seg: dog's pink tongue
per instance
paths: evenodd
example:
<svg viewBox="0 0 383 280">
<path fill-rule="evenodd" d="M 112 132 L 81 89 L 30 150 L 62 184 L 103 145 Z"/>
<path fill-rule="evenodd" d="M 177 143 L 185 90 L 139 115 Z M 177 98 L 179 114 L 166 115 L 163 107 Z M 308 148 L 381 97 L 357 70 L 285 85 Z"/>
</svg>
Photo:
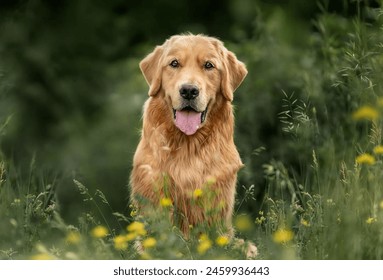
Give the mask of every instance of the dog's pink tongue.
<svg viewBox="0 0 383 280">
<path fill-rule="evenodd" d="M 201 114 L 203 113 L 199 113 L 194 111 L 176 111 L 176 114 L 175 123 L 178 128 L 187 135 L 191 135 L 195 133 L 198 129 L 201 123 Z"/>
</svg>

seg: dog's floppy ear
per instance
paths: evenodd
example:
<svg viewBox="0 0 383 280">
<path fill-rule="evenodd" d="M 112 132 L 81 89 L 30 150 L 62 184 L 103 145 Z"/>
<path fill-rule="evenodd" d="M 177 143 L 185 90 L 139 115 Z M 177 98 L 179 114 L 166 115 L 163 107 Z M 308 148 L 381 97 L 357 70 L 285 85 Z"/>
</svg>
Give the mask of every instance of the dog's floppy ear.
<svg viewBox="0 0 383 280">
<path fill-rule="evenodd" d="M 225 49 L 223 53 L 223 63 L 222 76 L 221 87 L 222 93 L 227 100 L 233 101 L 233 94 L 234 92 L 242 82 L 248 72 L 244 63 L 240 61 L 236 58 L 235 54 Z"/>
<path fill-rule="evenodd" d="M 150 87 L 149 92 L 149 96 L 153 96 L 157 94 L 159 91 L 161 87 L 162 71 L 161 63 L 161 59 L 163 52 L 163 46 L 157 46 L 152 53 L 151 53 L 144 58 L 140 63 L 140 68 L 146 80 Z"/>
</svg>

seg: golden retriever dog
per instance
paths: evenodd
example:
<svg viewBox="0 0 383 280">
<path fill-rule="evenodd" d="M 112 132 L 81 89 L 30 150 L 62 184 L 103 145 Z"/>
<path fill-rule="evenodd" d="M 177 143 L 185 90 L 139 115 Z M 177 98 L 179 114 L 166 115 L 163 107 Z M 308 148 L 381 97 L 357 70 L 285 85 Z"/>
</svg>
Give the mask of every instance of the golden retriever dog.
<svg viewBox="0 0 383 280">
<path fill-rule="evenodd" d="M 148 203 L 159 209 L 163 198 L 170 202 L 177 213 L 177 224 L 187 236 L 190 227 L 202 224 L 213 225 L 229 235 L 233 234 L 231 225 L 236 189 L 237 172 L 243 165 L 233 140 L 234 126 L 234 119 L 232 102 L 234 92 L 244 79 L 247 73 L 245 65 L 217 39 L 202 35 L 187 34 L 172 36 L 140 62 L 140 68 L 149 86 L 149 97 L 144 106 L 143 113 L 143 127 L 140 141 L 134 156 L 133 165 L 130 182 L 131 186 L 131 197 L 139 212 L 146 213 L 142 208 Z M 198 198 L 205 203 L 198 203 Z"/>
</svg>

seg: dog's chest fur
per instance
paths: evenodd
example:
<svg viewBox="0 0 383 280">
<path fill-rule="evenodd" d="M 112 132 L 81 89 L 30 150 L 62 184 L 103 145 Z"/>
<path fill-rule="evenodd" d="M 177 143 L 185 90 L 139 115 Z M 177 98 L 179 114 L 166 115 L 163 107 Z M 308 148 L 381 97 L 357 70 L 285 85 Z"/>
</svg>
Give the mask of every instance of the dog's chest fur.
<svg viewBox="0 0 383 280">
<path fill-rule="evenodd" d="M 171 119 L 171 115 L 166 109 L 166 103 L 159 99 L 149 99 L 146 105 L 143 123 L 142 137 L 135 155 L 131 183 L 135 185 L 135 192 L 149 199 L 155 204 L 159 203 L 159 199 L 163 196 L 169 196 L 179 209 L 187 209 L 194 190 L 206 187 L 209 180 L 214 180 L 214 184 L 208 186 L 217 193 L 216 203 L 224 203 L 229 213 L 234 202 L 236 173 L 243 166 L 233 140 L 232 131 L 234 122 L 231 104 L 224 104 L 222 109 L 211 112 L 209 118 L 216 118 L 216 125 L 203 127 L 197 134 L 190 137 L 185 135 L 174 126 Z M 194 217 L 203 215 L 193 215 Z"/>
</svg>

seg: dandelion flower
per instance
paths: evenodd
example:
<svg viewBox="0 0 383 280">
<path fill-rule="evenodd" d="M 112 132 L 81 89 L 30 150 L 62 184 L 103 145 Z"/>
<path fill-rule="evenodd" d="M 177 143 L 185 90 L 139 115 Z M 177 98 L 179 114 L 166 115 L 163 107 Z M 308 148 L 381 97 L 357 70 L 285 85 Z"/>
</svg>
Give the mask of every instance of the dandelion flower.
<svg viewBox="0 0 383 280">
<path fill-rule="evenodd" d="M 127 230 L 131 233 L 133 233 L 137 235 L 142 235 L 140 236 L 146 235 L 145 225 L 144 224 L 140 222 L 134 221 L 129 225 L 127 226 Z"/>
<path fill-rule="evenodd" d="M 92 229 L 91 234 L 94 238 L 102 238 L 106 237 L 108 233 L 108 229 L 106 227 L 99 225 Z"/>
<path fill-rule="evenodd" d="M 252 226 L 252 222 L 248 215 L 242 215 L 240 216 L 239 216 L 235 219 L 235 223 L 234 223 L 236 228 L 240 231 L 247 231 L 251 230 Z"/>
<path fill-rule="evenodd" d="M 371 224 L 377 221 L 377 219 L 372 217 L 368 217 L 370 218 L 366 219 L 366 223 L 369 224 Z"/>
<path fill-rule="evenodd" d="M 294 236 L 293 232 L 292 231 L 287 229 L 281 228 L 282 229 L 278 229 L 275 233 L 274 231 L 273 237 L 273 241 L 276 243 L 286 243 L 292 240 Z"/>
<path fill-rule="evenodd" d="M 206 240 L 210 239 L 209 238 L 207 234 L 203 233 L 201 234 L 200 235 L 198 240 L 201 241 L 199 242 Z"/>
<path fill-rule="evenodd" d="M 310 223 L 306 220 L 302 218 L 300 222 L 301 224 L 302 225 L 306 227 L 310 227 Z"/>
<path fill-rule="evenodd" d="M 135 239 L 138 235 L 134 232 L 132 232 L 125 235 L 126 242 L 127 241 L 131 241 Z"/>
<path fill-rule="evenodd" d="M 75 231 L 70 231 L 67 235 L 65 239 L 66 242 L 70 244 L 78 244 L 81 240 L 81 236 L 79 232 Z"/>
<path fill-rule="evenodd" d="M 373 149 L 373 151 L 374 153 L 379 155 L 383 154 L 383 146 L 381 145 L 377 146 Z"/>
<path fill-rule="evenodd" d="M 363 153 L 356 157 L 356 163 L 361 164 L 371 165 L 375 164 L 375 158 L 371 155 L 367 153 Z"/>
<path fill-rule="evenodd" d="M 226 236 L 220 236 L 218 237 L 217 237 L 215 241 L 217 245 L 222 247 L 228 245 L 229 243 L 229 238 Z"/>
<path fill-rule="evenodd" d="M 128 241 L 126 237 L 127 236 L 119 235 L 113 239 L 114 244 L 114 248 L 117 250 L 126 250 L 128 246 L 127 241 Z"/>
<path fill-rule="evenodd" d="M 135 221 L 133 222 L 129 225 L 127 226 L 127 230 L 130 232 L 139 231 L 145 229 L 145 228 L 144 224 L 140 222 Z"/>
<path fill-rule="evenodd" d="M 162 198 L 160 201 L 160 205 L 163 207 L 171 207 L 172 205 L 172 200 L 169 198 Z"/>
<path fill-rule="evenodd" d="M 212 242 L 209 240 L 205 240 L 207 241 L 203 241 L 198 245 L 197 249 L 198 253 L 202 255 L 206 253 L 206 251 L 210 249 L 212 245 Z"/>
<path fill-rule="evenodd" d="M 199 241 L 199 244 L 197 248 L 198 253 L 202 255 L 206 253 L 206 251 L 210 249 L 212 245 L 212 243 L 208 236 L 205 234 L 201 234 Z"/>
<path fill-rule="evenodd" d="M 156 246 L 157 242 L 155 238 L 151 237 L 150 237 L 146 239 L 142 242 L 143 247 L 147 249 L 147 248 L 151 248 L 155 246 Z"/>
<path fill-rule="evenodd" d="M 362 107 L 355 111 L 352 116 L 354 120 L 372 120 L 372 121 L 377 119 L 379 115 L 379 112 L 374 108 L 370 106 L 362 106 Z"/>
<path fill-rule="evenodd" d="M 203 192 L 201 189 L 197 188 L 198 189 L 194 190 L 193 194 L 193 198 L 197 199 L 198 198 L 202 196 Z"/>
</svg>

